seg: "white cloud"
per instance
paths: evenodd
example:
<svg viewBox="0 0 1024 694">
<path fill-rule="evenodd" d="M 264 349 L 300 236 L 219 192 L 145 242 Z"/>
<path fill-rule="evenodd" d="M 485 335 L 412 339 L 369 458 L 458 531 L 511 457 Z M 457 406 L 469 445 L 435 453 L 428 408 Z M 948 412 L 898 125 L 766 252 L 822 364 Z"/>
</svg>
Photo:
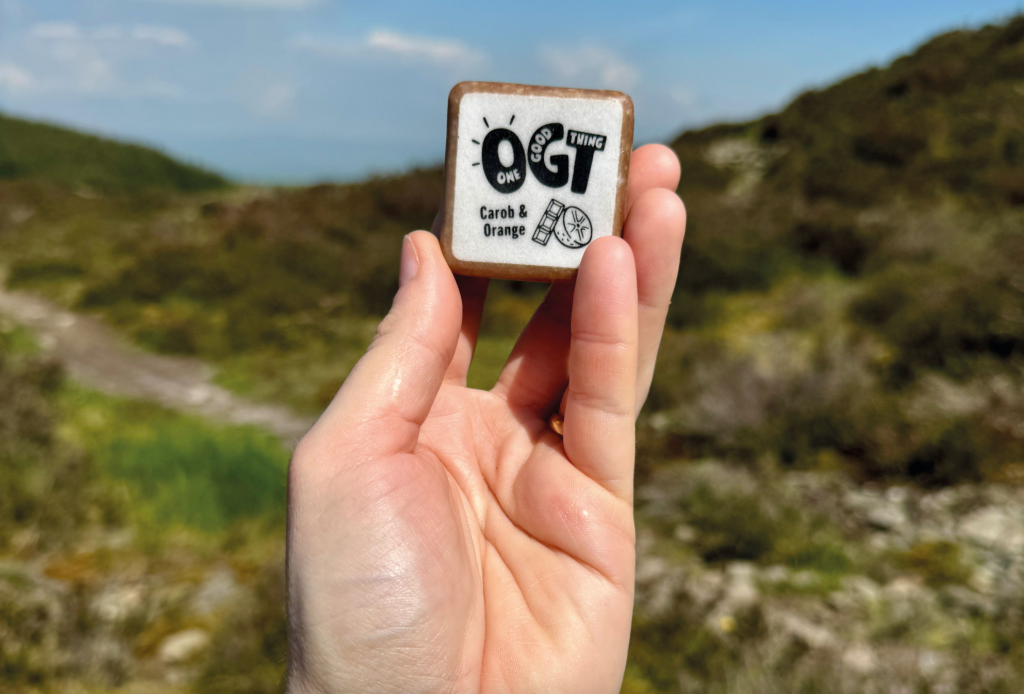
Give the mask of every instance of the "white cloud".
<svg viewBox="0 0 1024 694">
<path fill-rule="evenodd" d="M 93 45 L 87 42 L 76 41 L 54 42 L 50 49 L 50 57 L 64 67 L 78 90 L 92 93 L 108 91 L 114 86 L 114 73 L 112 65 L 109 60 L 99 53 Z"/>
<path fill-rule="evenodd" d="M 136 25 L 129 27 L 114 25 L 108 25 L 89 31 L 84 31 L 75 23 L 53 22 L 37 24 L 30 28 L 29 35 L 32 39 L 54 42 L 116 42 L 121 41 L 145 43 L 152 43 L 166 47 L 184 47 L 191 44 L 191 39 L 185 32 L 173 27 L 153 25 Z"/>
<path fill-rule="evenodd" d="M 565 86 L 573 86 L 577 84 L 596 85 L 600 87 L 625 90 L 634 86 L 639 81 L 639 70 L 613 51 L 598 46 L 588 45 L 581 45 L 573 48 L 562 48 L 546 47 L 541 49 L 541 57 L 558 79 L 573 83 Z"/>
<path fill-rule="evenodd" d="M 392 31 L 378 30 L 370 33 L 366 39 L 366 44 L 371 48 L 384 52 L 416 59 L 424 59 L 437 63 L 464 64 L 468 62 L 477 62 L 482 59 L 482 55 L 455 40 L 436 39 L 407 36 Z"/>
<path fill-rule="evenodd" d="M 265 9 L 298 10 L 307 9 L 322 4 L 323 0 L 140 0 L 147 2 L 217 6 L 242 9 Z"/>
<path fill-rule="evenodd" d="M 81 39 L 81 32 L 78 26 L 72 23 L 53 22 L 49 23 L 43 23 L 34 25 L 29 31 L 29 37 L 36 39 L 50 41 L 75 41 Z"/>
<path fill-rule="evenodd" d="M 436 65 L 451 66 L 478 65 L 486 60 L 483 54 L 456 40 L 411 36 L 388 30 L 375 30 L 357 41 L 302 35 L 294 38 L 286 44 L 291 48 L 335 59 L 345 59 L 363 56 L 372 56 L 397 58 L 414 62 L 428 62 Z"/>
<path fill-rule="evenodd" d="M 110 91 L 114 83 L 114 72 L 111 63 L 101 52 L 96 43 L 86 36 L 77 24 L 53 22 L 34 25 L 29 29 L 28 36 L 35 41 L 37 48 L 57 69 L 57 74 L 39 83 L 38 88 L 44 91 L 74 91 L 86 93 L 101 93 Z"/>
<path fill-rule="evenodd" d="M 136 25 L 131 30 L 129 35 L 132 40 L 143 42 L 151 42 L 168 47 L 183 47 L 188 45 L 192 42 L 187 34 L 175 28 L 169 27 L 150 25 Z"/>
<path fill-rule="evenodd" d="M 698 100 L 695 94 L 690 90 L 684 87 L 679 86 L 669 87 L 668 94 L 669 98 L 678 106 L 684 109 L 692 109 L 697 105 Z"/>
<path fill-rule="evenodd" d="M 15 64 L 9 63 L 0 63 L 0 86 L 12 91 L 24 91 L 31 90 L 36 84 L 36 80 L 29 72 Z"/>
<path fill-rule="evenodd" d="M 298 93 L 294 85 L 284 82 L 277 82 L 267 86 L 256 96 L 255 109 L 258 114 L 267 117 L 276 118 L 285 116 L 292 112 Z"/>
<path fill-rule="evenodd" d="M 171 100 L 179 100 L 185 98 L 186 92 L 181 86 L 168 82 L 160 80 L 150 80 L 141 84 L 138 88 L 127 90 L 127 94 Z"/>
<path fill-rule="evenodd" d="M 27 34 L 34 53 L 42 59 L 41 65 L 49 66 L 39 79 L 31 79 L 31 86 L 24 86 L 25 79 L 18 79 L 23 85 L 21 89 L 42 92 L 74 92 L 90 94 L 122 95 L 139 95 L 175 98 L 182 96 L 180 88 L 158 81 L 151 80 L 128 84 L 117 75 L 116 62 L 139 57 L 137 52 L 147 46 L 175 49 L 188 47 L 191 43 L 189 36 L 177 28 L 152 25 L 138 25 L 130 26 L 108 25 L 93 29 L 84 29 L 77 24 L 66 22 L 38 23 L 29 28 Z M 13 71 L 7 78 L 8 83 L 14 82 Z"/>
<path fill-rule="evenodd" d="M 326 58 L 341 59 L 357 57 L 362 53 L 363 44 L 310 35 L 298 35 L 286 41 L 286 47 L 295 50 L 307 52 Z"/>
</svg>

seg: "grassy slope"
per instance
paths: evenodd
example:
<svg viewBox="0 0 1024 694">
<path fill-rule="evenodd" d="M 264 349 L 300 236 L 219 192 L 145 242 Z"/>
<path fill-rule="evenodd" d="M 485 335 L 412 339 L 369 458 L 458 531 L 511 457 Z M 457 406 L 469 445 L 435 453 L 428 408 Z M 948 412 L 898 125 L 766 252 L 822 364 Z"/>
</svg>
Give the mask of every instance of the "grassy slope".
<svg viewBox="0 0 1024 694">
<path fill-rule="evenodd" d="M 70 188 L 84 187 L 103 193 L 136 193 L 155 190 L 193 192 L 223 187 L 227 183 L 220 176 L 197 167 L 183 164 L 161 153 L 136 145 L 120 143 L 54 126 L 0 115 L 0 180 L 26 179 L 54 183 Z"/>
<path fill-rule="evenodd" d="M 989 212 L 1024 205 L 1024 17 L 1004 25 L 942 35 L 884 68 L 865 71 L 825 89 L 804 93 L 781 112 L 750 123 L 719 126 L 682 134 L 671 143 L 683 162 L 682 192 L 705 213 L 696 217 L 716 225 L 715 233 L 691 237 L 681 292 L 762 287 L 793 263 L 819 259 L 852 276 L 896 259 L 884 238 L 894 230 L 853 218 L 866 209 L 903 202 L 933 205 L 952 200 L 956 206 Z M 723 201 L 743 201 L 744 211 L 714 207 Z"/>
<path fill-rule="evenodd" d="M 889 66 L 855 75 L 829 88 L 803 94 L 781 112 L 752 122 L 683 133 L 672 144 L 682 161 L 691 225 L 670 321 L 675 330 L 666 340 L 662 376 L 653 393 L 659 456 L 713 454 L 751 459 L 767 453 L 795 467 L 844 466 L 866 475 L 909 475 L 934 484 L 997 475 L 1022 457 L 1022 442 L 997 422 L 1019 415 L 1021 404 L 1014 398 L 989 408 L 965 405 L 970 398 L 985 398 L 995 379 L 1018 384 L 1024 355 L 1024 239 L 1020 188 L 1024 137 L 1024 18 L 1003 25 L 941 35 Z"/>
<path fill-rule="evenodd" d="M 794 467 L 842 466 L 868 476 L 909 475 L 931 485 L 994 476 L 1023 456 L 1021 442 L 998 427 L 1020 404 L 1006 401 L 983 412 L 934 398 L 938 387 L 951 399 L 978 402 L 996 377 L 1018 381 L 1024 350 L 1024 323 L 1020 314 L 1024 246 L 1018 178 L 1024 142 L 1024 18 L 1000 26 L 941 35 L 904 59 L 799 97 L 783 111 L 754 122 L 684 133 L 672 143 L 683 164 L 682 194 L 689 205 L 691 224 L 659 373 L 642 437 L 649 460 L 710 454 L 752 461 L 766 453 Z M 324 406 L 366 343 L 395 290 L 400 237 L 412 229 L 429 227 L 442 194 L 441 171 L 433 168 L 349 185 L 208 194 L 146 203 L 75 200 L 60 220 L 33 218 L 0 237 L 0 249 L 12 259 L 10 283 L 49 293 L 74 307 L 101 312 L 144 344 L 159 351 L 200 355 L 224 366 L 222 381 L 237 390 L 311 409 Z M 534 285 L 495 283 L 474 383 L 490 380 L 543 289 Z"/>
</svg>

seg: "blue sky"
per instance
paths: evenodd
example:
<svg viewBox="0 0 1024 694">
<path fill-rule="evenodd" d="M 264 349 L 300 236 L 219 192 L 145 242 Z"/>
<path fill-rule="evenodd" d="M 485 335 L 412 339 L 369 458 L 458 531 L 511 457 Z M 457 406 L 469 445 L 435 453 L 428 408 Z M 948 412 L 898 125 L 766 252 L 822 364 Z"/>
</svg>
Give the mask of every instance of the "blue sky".
<svg viewBox="0 0 1024 694">
<path fill-rule="evenodd" d="M 636 105 L 636 142 L 666 140 L 682 129 L 726 119 L 743 119 L 778 108 L 800 91 L 886 61 L 940 31 L 1004 19 L 1023 4 L 996 0 L 863 0 L 859 2 L 794 0 L 691 2 L 647 0 L 562 3 L 525 1 L 420 3 L 384 0 L 364 4 L 337 0 L 0 0 L 0 110 L 146 143 L 244 180 L 293 183 L 350 178 L 442 160 L 447 92 L 458 80 L 473 79 L 617 89 L 630 93 Z"/>
</svg>

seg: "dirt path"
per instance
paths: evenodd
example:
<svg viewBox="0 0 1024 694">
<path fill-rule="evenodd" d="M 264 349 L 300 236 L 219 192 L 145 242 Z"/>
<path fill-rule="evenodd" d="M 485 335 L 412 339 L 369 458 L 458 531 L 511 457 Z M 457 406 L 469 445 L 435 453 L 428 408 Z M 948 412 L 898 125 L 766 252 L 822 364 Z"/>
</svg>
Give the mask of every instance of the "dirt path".
<svg viewBox="0 0 1024 694">
<path fill-rule="evenodd" d="M 0 282 L 0 312 L 34 332 L 42 348 L 49 354 L 63 362 L 70 375 L 84 384 L 108 394 L 155 401 L 169 408 L 196 414 L 225 423 L 256 425 L 274 433 L 292 447 L 311 425 L 313 421 L 297 415 L 284 407 L 248 401 L 212 383 L 214 369 L 200 360 L 162 356 L 145 352 L 131 344 L 113 330 L 94 318 L 70 312 L 45 299 L 27 293 L 4 290 Z"/>
</svg>

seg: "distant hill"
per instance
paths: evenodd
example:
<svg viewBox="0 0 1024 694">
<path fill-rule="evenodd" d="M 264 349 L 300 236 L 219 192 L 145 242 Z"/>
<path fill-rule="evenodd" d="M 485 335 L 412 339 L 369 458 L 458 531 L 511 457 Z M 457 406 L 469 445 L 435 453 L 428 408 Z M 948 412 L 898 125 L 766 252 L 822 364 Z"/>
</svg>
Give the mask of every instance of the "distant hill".
<svg viewBox="0 0 1024 694">
<path fill-rule="evenodd" d="M 662 455 L 756 457 L 769 450 L 788 466 L 846 465 L 866 475 L 904 475 L 930 485 L 1002 475 L 1014 461 L 1024 460 L 1024 429 L 1007 434 L 1003 421 L 1024 422 L 1024 317 L 1024 16 L 1000 24 L 942 34 L 885 67 L 869 69 L 822 89 L 807 91 L 779 112 L 745 123 L 720 125 L 681 134 L 671 144 L 682 164 L 680 191 L 688 206 L 690 225 L 669 321 L 679 341 L 664 341 L 661 376 L 652 388 L 652 408 L 668 414 L 657 420 L 667 443 Z M 992 382 L 1012 384 L 1013 398 L 986 397 Z M 966 405 L 968 393 L 987 393 Z"/>
<path fill-rule="evenodd" d="M 827 201 L 861 207 L 908 196 L 919 197 L 952 193 L 995 204 L 1024 205 L 1024 17 L 1018 16 L 1003 24 L 941 34 L 886 67 L 866 70 L 828 87 L 803 93 L 782 111 L 748 123 L 718 126 L 682 134 L 671 144 L 684 161 L 685 188 L 725 190 L 734 178 L 720 169 L 729 164 L 735 174 L 745 164 L 759 166 L 765 182 L 777 193 L 783 190 L 812 202 Z M 707 156 L 710 143 L 742 139 L 749 147 L 717 148 Z"/>
<path fill-rule="evenodd" d="M 639 435 L 646 467 L 676 458 L 712 457 L 743 462 L 772 457 L 787 467 L 843 467 L 866 477 L 904 479 L 937 485 L 1019 474 L 1024 478 L 1024 404 L 1024 17 L 1003 24 L 939 35 L 905 57 L 799 96 L 782 111 L 759 119 L 683 133 L 671 143 L 681 161 L 689 227 L 658 370 Z M 224 384 L 314 410 L 332 396 L 394 295 L 402 235 L 429 226 L 443 195 L 443 172 L 435 168 L 360 183 L 273 190 L 240 189 L 198 200 L 82 200 L 75 196 L 62 219 L 42 192 L 16 190 L 19 208 L 0 216 L 0 252 L 9 262 L 8 284 L 47 293 L 71 307 L 100 312 L 150 349 L 206 357 L 225 368 Z M 220 181 L 146 151 L 24 123 L 25 138 L 0 133 L 0 147 L 14 148 L 43 175 L 84 181 L 86 171 L 116 187 L 147 179 L 187 190 Z M 540 286 L 494 282 L 481 344 L 495 371 L 505 357 L 495 345 L 510 343 L 540 297 Z"/>
<path fill-rule="evenodd" d="M 700 316 L 685 315 L 706 292 L 767 288 L 797 265 L 824 262 L 853 277 L 896 263 L 935 258 L 937 232 L 930 238 L 899 217 L 911 206 L 934 212 L 944 206 L 989 217 L 1024 210 L 1024 17 L 1018 16 L 1002 24 L 941 34 L 883 68 L 871 68 L 828 87 L 802 94 L 781 111 L 747 123 L 724 124 L 682 133 L 671 144 L 681 160 L 683 174 L 680 191 L 689 206 L 696 233 L 688 235 L 680 292 L 694 299 L 672 307 L 679 324 Z M 966 229 L 958 229 L 943 247 L 963 239 Z M 908 248 L 918 244 L 918 255 L 911 259 Z"/>
<path fill-rule="evenodd" d="M 194 166 L 181 163 L 159 152 L 141 146 L 121 143 L 51 125 L 0 115 L 0 180 L 36 180 L 74 188 L 84 187 L 108 194 L 135 193 L 153 190 L 191 192 L 222 187 L 227 183 L 221 176 Z"/>
</svg>

